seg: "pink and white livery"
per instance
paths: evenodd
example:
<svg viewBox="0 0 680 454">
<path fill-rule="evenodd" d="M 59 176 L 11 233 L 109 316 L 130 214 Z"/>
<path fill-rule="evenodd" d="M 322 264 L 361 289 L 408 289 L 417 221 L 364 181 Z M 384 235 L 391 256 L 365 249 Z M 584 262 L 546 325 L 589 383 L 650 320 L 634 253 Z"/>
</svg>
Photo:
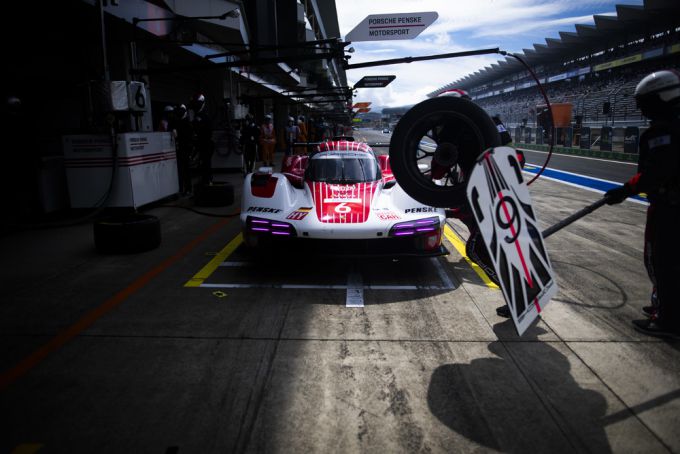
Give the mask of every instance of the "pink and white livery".
<svg viewBox="0 0 680 454">
<path fill-rule="evenodd" d="M 330 248 L 334 245 L 333 240 L 345 251 L 364 251 L 368 254 L 381 255 L 442 255 L 449 252 L 442 246 L 442 231 L 445 221 L 445 210 L 424 205 L 407 195 L 397 183 L 390 168 L 389 155 L 376 156 L 370 146 L 365 143 L 340 140 L 321 143 L 312 154 L 285 157 L 281 173 L 272 173 L 270 168 L 262 168 L 257 172 L 246 176 L 243 191 L 241 219 L 245 243 L 252 247 L 277 239 L 287 239 L 324 248 L 324 244 Z"/>
</svg>

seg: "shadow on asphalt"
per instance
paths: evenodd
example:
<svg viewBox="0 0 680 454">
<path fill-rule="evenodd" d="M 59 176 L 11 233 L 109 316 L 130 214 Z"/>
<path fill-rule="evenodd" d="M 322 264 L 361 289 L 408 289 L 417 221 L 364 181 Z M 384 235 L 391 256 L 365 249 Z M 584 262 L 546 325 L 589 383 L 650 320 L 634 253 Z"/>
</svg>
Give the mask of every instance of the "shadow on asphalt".
<svg viewBox="0 0 680 454">
<path fill-rule="evenodd" d="M 568 358 L 549 343 L 539 341 L 537 336 L 545 332 L 542 328 L 533 326 L 523 337 L 521 342 L 494 341 L 487 347 L 496 357 L 471 360 L 470 364 L 449 364 L 438 367 L 432 375 L 428 391 L 428 404 L 433 415 L 449 428 L 481 446 L 505 452 L 588 452 L 607 453 L 611 451 L 605 431 L 607 402 L 599 392 L 580 387 L 572 376 Z M 497 335 L 508 330 L 509 320 L 493 326 Z"/>
</svg>

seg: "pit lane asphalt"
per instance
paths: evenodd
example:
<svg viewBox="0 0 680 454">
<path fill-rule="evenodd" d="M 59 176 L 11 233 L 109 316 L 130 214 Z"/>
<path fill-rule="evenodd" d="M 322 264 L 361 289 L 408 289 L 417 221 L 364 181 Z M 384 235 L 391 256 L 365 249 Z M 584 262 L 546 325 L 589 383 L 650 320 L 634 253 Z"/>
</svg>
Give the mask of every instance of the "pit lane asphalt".
<svg viewBox="0 0 680 454">
<path fill-rule="evenodd" d="M 364 290 L 365 308 L 346 308 L 346 289 L 196 288 L 184 286 L 238 235 L 238 220 L 219 220 L 169 208 L 150 209 L 162 220 L 163 242 L 159 249 L 143 254 L 105 257 L 94 252 L 91 225 L 30 232 L 0 238 L 2 289 L 0 320 L 2 338 L 0 408 L 6 416 L 0 439 L 0 451 L 40 448 L 39 452 L 460 452 L 496 450 L 506 452 L 680 452 L 680 355 L 677 342 L 664 342 L 635 333 L 630 324 L 648 302 L 650 287 L 641 261 L 645 206 L 626 202 L 619 206 L 603 208 L 546 240 L 561 289 L 537 325 L 519 339 L 510 323 L 494 314 L 503 301 L 499 291 L 488 287 L 450 244 L 451 255 L 439 260 L 456 289 Z M 333 261 L 298 267 L 274 261 L 253 267 L 220 267 L 205 281 L 256 282 L 346 282 L 347 268 Z M 594 193 L 540 179 L 530 189 L 543 228 L 600 197 Z M 387 262 L 383 273 L 363 262 L 365 281 L 406 284 L 442 282 L 431 262 Z M 38 358 L 10 382 L 3 380 L 28 357 Z M 465 227 L 452 221 L 451 228 L 465 238 Z M 238 248 L 225 261 L 242 261 Z M 239 207 L 231 206 L 213 211 L 228 214 Z M 238 184 L 237 174 L 223 177 Z"/>
</svg>

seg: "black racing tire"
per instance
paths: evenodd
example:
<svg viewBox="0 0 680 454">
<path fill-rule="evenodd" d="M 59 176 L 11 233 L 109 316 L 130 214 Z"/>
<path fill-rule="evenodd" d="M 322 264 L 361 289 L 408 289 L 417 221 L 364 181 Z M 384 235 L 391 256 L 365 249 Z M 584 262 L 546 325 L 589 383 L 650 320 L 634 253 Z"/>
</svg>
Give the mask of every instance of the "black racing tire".
<svg viewBox="0 0 680 454">
<path fill-rule="evenodd" d="M 391 138 L 389 151 L 391 167 L 398 183 L 410 197 L 426 205 L 444 208 L 458 206 L 465 203 L 466 178 L 481 153 L 489 148 L 500 146 L 500 137 L 494 122 L 484 110 L 470 100 L 452 97 L 440 97 L 424 101 L 411 108 L 400 120 L 396 126 Z M 429 132 L 433 135 L 439 151 L 441 143 L 455 144 L 455 163 L 450 165 L 449 173 L 456 171 L 456 181 L 444 186 L 438 185 L 418 167 L 418 162 L 424 155 L 418 156 L 421 140 L 426 137 L 430 137 Z"/>
<path fill-rule="evenodd" d="M 95 246 L 98 252 L 108 254 L 123 254 L 144 252 L 157 248 L 161 242 L 161 230 L 159 217 L 150 215 L 132 214 L 121 216 L 114 216 L 97 221 L 93 225 L 94 238 Z"/>
<path fill-rule="evenodd" d="M 219 207 L 232 205 L 234 202 L 234 188 L 231 183 L 223 182 L 215 182 L 208 184 L 200 184 L 194 187 L 194 192 L 195 190 L 194 202 L 196 206 L 207 207 Z"/>
</svg>

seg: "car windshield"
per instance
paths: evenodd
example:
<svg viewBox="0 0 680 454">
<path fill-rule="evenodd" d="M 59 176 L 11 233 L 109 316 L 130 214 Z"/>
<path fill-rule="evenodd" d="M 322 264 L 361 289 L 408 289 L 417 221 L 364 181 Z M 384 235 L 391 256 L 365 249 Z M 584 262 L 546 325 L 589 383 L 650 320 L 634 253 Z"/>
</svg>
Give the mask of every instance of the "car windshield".
<svg viewBox="0 0 680 454">
<path fill-rule="evenodd" d="M 376 161 L 372 155 L 364 153 L 360 154 L 354 154 L 345 156 L 334 154 L 323 156 L 315 156 L 311 161 L 307 170 L 307 178 L 313 181 L 324 182 L 338 184 L 349 184 L 375 181 L 381 178 L 380 171 Z"/>
</svg>

